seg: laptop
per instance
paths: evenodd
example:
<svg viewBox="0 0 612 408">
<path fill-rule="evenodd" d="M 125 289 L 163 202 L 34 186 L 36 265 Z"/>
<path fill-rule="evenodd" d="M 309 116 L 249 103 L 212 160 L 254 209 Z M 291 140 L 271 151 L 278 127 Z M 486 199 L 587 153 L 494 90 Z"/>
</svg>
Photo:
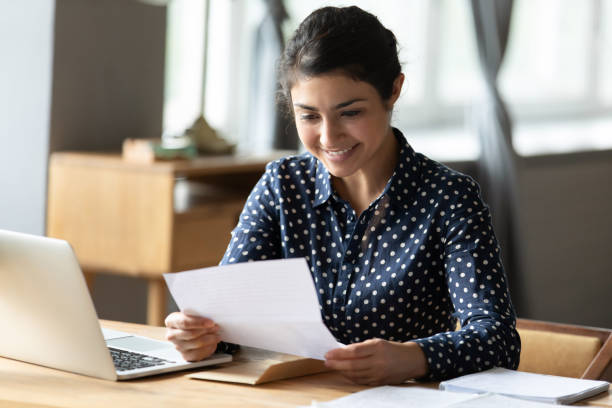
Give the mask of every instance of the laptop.
<svg viewBox="0 0 612 408">
<path fill-rule="evenodd" d="M 217 353 L 202 361 L 191 363 L 184 360 L 172 343 L 112 330 L 102 329 L 77 259 L 69 243 L 63 240 L 0 230 L 0 315 L 4 329 L 0 338 L 0 356 L 89 376 L 110 380 L 124 380 L 228 362 L 232 359 L 231 355 Z"/>
</svg>

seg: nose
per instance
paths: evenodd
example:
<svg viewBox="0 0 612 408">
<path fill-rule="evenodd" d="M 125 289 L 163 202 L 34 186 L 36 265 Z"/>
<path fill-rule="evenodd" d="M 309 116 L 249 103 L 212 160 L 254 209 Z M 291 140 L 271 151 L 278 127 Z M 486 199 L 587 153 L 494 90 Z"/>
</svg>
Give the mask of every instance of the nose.
<svg viewBox="0 0 612 408">
<path fill-rule="evenodd" d="M 326 118 L 321 121 L 320 138 L 319 136 L 321 146 L 330 148 L 334 147 L 342 132 L 337 123 L 332 119 L 328 119 Z"/>
</svg>

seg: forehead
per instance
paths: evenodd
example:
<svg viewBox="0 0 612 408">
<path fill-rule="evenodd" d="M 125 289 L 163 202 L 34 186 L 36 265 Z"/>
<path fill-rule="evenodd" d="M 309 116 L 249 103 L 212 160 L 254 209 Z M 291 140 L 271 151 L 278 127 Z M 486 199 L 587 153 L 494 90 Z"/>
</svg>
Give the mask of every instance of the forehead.
<svg viewBox="0 0 612 408">
<path fill-rule="evenodd" d="M 291 89 L 291 97 L 294 103 L 305 103 L 312 104 L 316 102 L 321 104 L 330 103 L 335 104 L 351 98 L 357 98 L 369 100 L 378 96 L 376 89 L 368 83 L 363 81 L 357 80 L 343 73 L 333 72 L 310 77 L 301 76 L 296 79 Z"/>
</svg>

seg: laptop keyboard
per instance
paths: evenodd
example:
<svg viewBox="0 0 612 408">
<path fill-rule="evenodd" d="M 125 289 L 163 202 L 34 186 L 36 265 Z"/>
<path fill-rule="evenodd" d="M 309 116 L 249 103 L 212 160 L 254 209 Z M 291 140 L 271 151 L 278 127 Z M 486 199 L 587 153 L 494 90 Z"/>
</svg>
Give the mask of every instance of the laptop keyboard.
<svg viewBox="0 0 612 408">
<path fill-rule="evenodd" d="M 171 361 L 166 360 L 147 355 L 115 348 L 109 347 L 113 360 L 115 366 L 117 371 L 124 371 L 142 368 L 162 365 Z"/>
</svg>

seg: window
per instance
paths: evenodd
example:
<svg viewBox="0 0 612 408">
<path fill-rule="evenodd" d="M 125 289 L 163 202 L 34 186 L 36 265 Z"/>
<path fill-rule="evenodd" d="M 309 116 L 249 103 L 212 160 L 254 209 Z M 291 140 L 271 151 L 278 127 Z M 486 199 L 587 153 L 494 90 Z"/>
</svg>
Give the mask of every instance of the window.
<svg viewBox="0 0 612 408">
<path fill-rule="evenodd" d="M 520 154 L 528 155 L 573 150 L 612 149 L 612 30 L 612 1 L 600 0 L 515 0 L 511 32 L 505 59 L 499 78 L 499 86 L 515 121 L 514 146 Z M 469 1 L 455 0 L 356 0 L 351 2 L 373 13 L 396 34 L 400 47 L 400 58 L 406 78 L 403 94 L 396 106 L 393 123 L 404 132 L 416 149 L 439 160 L 467 160 L 477 158 L 479 149 L 475 135 L 469 127 L 472 104 L 481 91 L 481 75 Z M 222 136 L 249 147 L 249 127 L 246 119 L 249 108 L 245 91 L 248 87 L 254 33 L 265 12 L 264 0 L 209 0 L 208 54 L 205 103 L 205 117 Z M 343 6 L 347 1 L 284 0 L 290 17 L 284 28 L 287 37 L 312 10 L 325 5 Z M 175 3 L 203 4 L 204 0 L 175 0 Z M 191 89 L 202 89 L 196 85 Z"/>
<path fill-rule="evenodd" d="M 202 95 L 205 29 L 204 25 L 205 11 L 205 0 L 174 0 L 168 4 L 167 15 L 166 57 L 165 66 L 166 71 L 163 130 L 164 133 L 173 136 L 180 134 L 199 116 L 202 108 Z"/>
<path fill-rule="evenodd" d="M 521 155 L 587 150 L 612 149 L 612 89 L 609 85 L 609 63 L 612 47 L 612 39 L 609 28 L 612 23 L 611 5 L 609 1 L 593 0 L 576 3 L 570 0 L 519 0 L 515 4 L 509 44 L 505 64 L 500 75 L 500 89 L 510 104 L 516 123 L 514 135 L 514 147 Z"/>
</svg>

